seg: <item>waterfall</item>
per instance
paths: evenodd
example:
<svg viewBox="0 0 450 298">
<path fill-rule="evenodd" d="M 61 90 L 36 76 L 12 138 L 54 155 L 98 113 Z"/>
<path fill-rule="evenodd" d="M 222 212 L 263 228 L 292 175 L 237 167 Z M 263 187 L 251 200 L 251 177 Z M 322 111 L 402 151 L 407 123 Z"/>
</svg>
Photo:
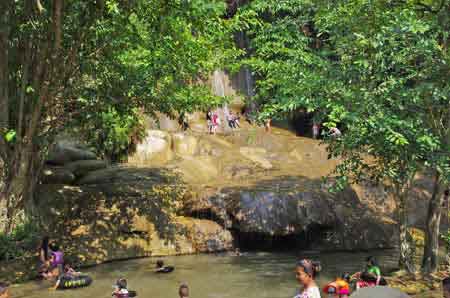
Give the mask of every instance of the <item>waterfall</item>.
<svg viewBox="0 0 450 298">
<path fill-rule="evenodd" d="M 225 75 L 221 72 L 223 71 L 215 70 L 213 73 L 212 87 L 214 95 L 224 97 L 225 95 L 225 89 L 223 76 Z"/>
</svg>

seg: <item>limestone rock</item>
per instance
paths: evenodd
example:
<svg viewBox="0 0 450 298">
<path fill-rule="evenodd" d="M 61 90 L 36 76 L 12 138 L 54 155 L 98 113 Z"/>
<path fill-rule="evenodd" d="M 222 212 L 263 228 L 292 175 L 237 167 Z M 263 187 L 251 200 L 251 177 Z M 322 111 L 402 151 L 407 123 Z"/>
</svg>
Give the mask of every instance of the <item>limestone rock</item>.
<svg viewBox="0 0 450 298">
<path fill-rule="evenodd" d="M 45 167 L 42 172 L 41 177 L 41 182 L 44 184 L 72 184 L 75 180 L 75 176 L 72 172 L 65 168 L 59 167 Z"/>
<path fill-rule="evenodd" d="M 391 248 L 395 246 L 398 233 L 396 223 L 389 218 L 381 216 L 366 209 L 352 189 L 348 189 L 344 192 L 332 195 L 325 190 L 321 189 L 320 181 L 311 181 L 305 178 L 278 179 L 261 181 L 257 184 L 246 187 L 226 188 L 203 194 L 194 192 L 185 204 L 186 215 L 193 215 L 197 213 L 208 213 L 224 226 L 229 226 L 231 221 L 233 228 L 243 234 L 257 234 L 275 237 L 297 235 L 301 238 L 305 238 L 305 233 L 312 231 L 314 236 L 308 243 L 312 248 L 331 249 L 354 249 Z"/>
<path fill-rule="evenodd" d="M 142 165 L 146 165 L 154 163 L 164 163 L 172 159 L 173 155 L 171 149 L 171 139 L 170 135 L 166 132 L 158 130 L 148 130 L 147 135 L 143 142 L 137 145 L 135 153 L 128 158 L 128 163 L 131 164 Z"/>
<path fill-rule="evenodd" d="M 73 173 L 76 177 L 81 177 L 87 174 L 87 173 L 106 168 L 108 164 L 107 163 L 106 161 L 100 160 L 81 160 L 77 161 L 71 162 L 65 165 L 65 168 L 69 171 Z"/>
<path fill-rule="evenodd" d="M 82 185 L 100 184 L 117 183 L 121 183 L 126 184 L 130 182 L 152 182 L 167 183 L 169 182 L 168 177 L 171 177 L 171 174 L 166 171 L 161 169 L 151 168 L 137 168 L 129 167 L 113 166 L 105 169 L 94 171 L 89 173 L 78 181 L 77 184 Z"/>
<path fill-rule="evenodd" d="M 186 135 L 182 133 L 177 133 L 173 135 L 173 150 L 177 155 L 184 156 L 190 156 L 195 155 L 198 151 L 198 140 L 194 136 Z"/>
</svg>

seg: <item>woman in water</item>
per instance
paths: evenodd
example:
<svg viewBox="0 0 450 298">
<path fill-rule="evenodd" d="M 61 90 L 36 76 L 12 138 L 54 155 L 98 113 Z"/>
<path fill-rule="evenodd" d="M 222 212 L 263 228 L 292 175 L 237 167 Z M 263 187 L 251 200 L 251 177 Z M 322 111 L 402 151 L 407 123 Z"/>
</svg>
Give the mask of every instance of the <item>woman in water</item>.
<svg viewBox="0 0 450 298">
<path fill-rule="evenodd" d="M 319 267 L 310 260 L 305 259 L 298 262 L 296 268 L 296 278 L 298 282 L 302 285 L 302 289 L 300 293 L 293 298 L 321 298 L 319 289 L 314 279 L 316 274 L 319 270 Z"/>
<path fill-rule="evenodd" d="M 381 275 L 381 271 L 376 260 L 373 256 L 368 256 L 367 261 L 366 268 L 364 272 L 359 272 L 353 275 L 359 279 L 357 283 L 356 284 L 356 288 L 359 289 L 359 288 L 376 286 L 380 285 Z"/>
</svg>

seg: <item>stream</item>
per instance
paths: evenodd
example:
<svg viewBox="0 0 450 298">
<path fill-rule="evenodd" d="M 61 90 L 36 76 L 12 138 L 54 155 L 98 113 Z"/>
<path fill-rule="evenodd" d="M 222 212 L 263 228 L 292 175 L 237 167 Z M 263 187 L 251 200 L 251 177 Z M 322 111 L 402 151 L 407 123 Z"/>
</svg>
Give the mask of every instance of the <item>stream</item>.
<svg viewBox="0 0 450 298">
<path fill-rule="evenodd" d="M 362 269 L 368 255 L 376 256 L 381 265 L 382 269 L 394 268 L 397 261 L 397 252 L 392 250 L 378 250 L 369 252 L 342 252 L 330 253 L 308 252 L 295 253 L 289 252 L 248 252 L 239 257 L 233 256 L 227 253 L 168 257 L 161 258 L 168 265 L 173 265 L 177 268 L 171 274 L 157 274 L 153 272 L 157 258 L 149 258 L 109 263 L 81 270 L 93 277 L 94 281 L 92 285 L 86 288 L 60 291 L 48 291 L 50 284 L 44 281 L 35 281 L 11 287 L 11 293 L 13 298 L 82 298 L 111 297 L 112 286 L 117 278 L 124 277 L 128 280 L 128 289 L 137 291 L 139 297 L 178 298 L 178 287 L 180 283 L 185 282 L 190 286 L 190 297 L 201 298 L 282 298 L 293 297 L 298 286 L 294 276 L 295 263 L 300 258 L 308 258 L 321 261 L 322 271 L 316 279 L 321 287 L 343 272 L 354 272 Z"/>
</svg>

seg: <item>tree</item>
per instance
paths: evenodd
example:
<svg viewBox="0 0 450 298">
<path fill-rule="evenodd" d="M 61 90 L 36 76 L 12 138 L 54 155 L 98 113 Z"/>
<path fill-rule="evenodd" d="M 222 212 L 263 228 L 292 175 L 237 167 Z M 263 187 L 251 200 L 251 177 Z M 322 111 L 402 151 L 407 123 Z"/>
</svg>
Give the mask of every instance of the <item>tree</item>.
<svg viewBox="0 0 450 298">
<path fill-rule="evenodd" d="M 254 1 L 241 12 L 242 27 L 247 29 L 252 37 L 251 57 L 242 62 L 251 65 L 259 77 L 257 84 L 259 100 L 264 104 L 263 116 L 278 115 L 301 108 L 317 112 L 328 129 L 339 124 L 344 126 L 344 135 L 338 139 L 327 138 L 332 156 L 341 157 L 343 162 L 336 169 L 338 189 L 362 179 L 369 179 L 381 182 L 390 186 L 397 203 L 400 241 L 400 265 L 410 271 L 415 271 L 411 239 L 408 233 L 406 202 L 417 172 L 432 170 L 440 175 L 436 182 L 439 189 L 448 182 L 448 166 L 449 162 L 448 133 L 449 106 L 448 57 L 448 30 L 433 7 L 415 2 L 373 1 L 306 1 L 298 0 L 280 3 L 273 1 Z M 436 234 L 438 217 L 434 216 L 431 230 Z M 430 202 L 435 202 L 439 195 L 439 190 L 433 198 Z M 436 215 L 439 209 L 434 206 L 432 213 Z M 431 12 L 423 7 L 431 7 Z"/>
<path fill-rule="evenodd" d="M 139 1 L 102 0 L 92 1 L 35 0 L 31 1 L 4 0 L 0 4 L 1 13 L 0 22 L 0 156 L 4 164 L 3 168 L 4 184 L 0 192 L 0 202 L 6 205 L 8 224 L 5 232 L 11 231 L 16 213 L 24 209 L 29 216 L 33 214 L 33 192 L 48 149 L 59 132 L 71 127 L 79 127 L 80 123 L 98 122 L 98 115 L 113 109 L 122 115 L 135 113 L 136 109 L 148 112 L 160 111 L 170 113 L 202 105 L 213 100 L 197 82 L 202 74 L 218 62 L 223 55 L 220 49 L 226 36 L 223 23 L 220 17 L 225 13 L 225 5 L 220 1 L 213 1 L 206 4 L 202 1 Z M 206 95 L 198 99 L 198 93 Z"/>
</svg>

